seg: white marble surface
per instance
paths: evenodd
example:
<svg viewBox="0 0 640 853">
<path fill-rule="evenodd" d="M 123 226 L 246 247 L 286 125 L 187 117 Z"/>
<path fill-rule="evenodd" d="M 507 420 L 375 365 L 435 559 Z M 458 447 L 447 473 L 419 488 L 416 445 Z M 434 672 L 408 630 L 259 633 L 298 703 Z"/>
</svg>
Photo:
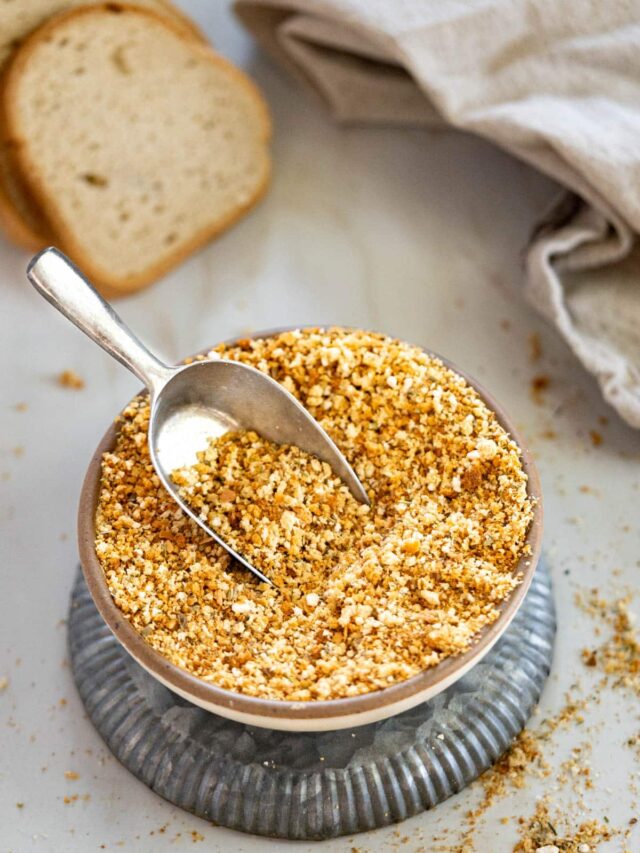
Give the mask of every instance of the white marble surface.
<svg viewBox="0 0 640 853">
<path fill-rule="evenodd" d="M 253 56 L 250 42 L 233 20 L 226 3 L 183 2 L 224 54 L 249 68 L 265 92 L 274 114 L 274 181 L 266 200 L 248 219 L 152 288 L 117 307 L 148 342 L 174 360 L 233 334 L 276 326 L 328 322 L 375 328 L 427 346 L 453 359 L 485 383 L 513 414 L 538 457 L 546 497 L 547 547 L 555 582 L 560 621 L 554 672 L 543 697 L 542 713 L 552 713 L 562 705 L 564 692 L 579 678 L 585 692 L 597 678 L 580 664 L 579 650 L 589 642 L 594 625 L 572 605 L 576 589 L 597 585 L 610 597 L 637 583 L 640 568 L 638 522 L 640 438 L 615 418 L 566 349 L 520 300 L 520 254 L 532 224 L 555 190 L 549 182 L 480 141 L 455 134 L 392 129 L 339 129 L 331 124 L 318 104 L 263 58 Z M 76 503 L 84 468 L 101 433 L 138 383 L 53 311 L 25 284 L 23 252 L 0 244 L 0 568 L 0 676 L 10 680 L 0 697 L 0 850 L 15 853 L 125 849 L 139 851 L 192 850 L 192 829 L 206 837 L 202 849 L 244 851 L 268 849 L 389 850 L 399 843 L 396 828 L 318 845 L 274 843 L 209 826 L 157 798 L 109 756 L 84 714 L 67 667 L 64 619 L 77 558 L 74 531 Z M 630 774 L 639 774 L 622 742 L 639 728 L 638 705 L 619 692 L 604 692 L 602 702 L 588 711 L 588 723 L 599 723 L 592 761 L 598 780 L 588 799 L 594 815 L 624 825 L 633 814 Z M 516 833 L 514 823 L 501 825 L 501 816 L 532 813 L 535 796 L 554 787 L 553 777 L 534 783 L 491 809 L 474 842 L 478 853 L 510 852 Z M 404 851 L 435 849 L 429 841 L 448 827 L 453 831 L 480 792 L 475 788 L 400 827 Z M 57 386 L 54 375 L 69 367 L 85 377 L 86 388 L 78 393 Z M 529 381 L 536 372 L 549 374 L 553 380 L 541 406 L 532 400 Z M 532 365 L 526 339 L 535 330 L 541 335 L 543 358 Z M 558 740 L 557 766 L 576 735 L 570 732 Z M 595 429 L 603 433 L 604 444 L 594 448 L 588 433 Z M 76 793 L 90 797 L 65 806 L 62 797 Z M 63 777 L 69 769 L 81 775 L 74 783 Z M 552 442 L 541 435 L 550 428 L 558 435 Z M 597 490 L 592 495 L 579 491 L 584 484 Z M 640 850 L 638 833 L 628 849 Z M 611 418 L 607 426 L 598 425 L 599 415 Z M 606 849 L 622 850 L 621 841 Z"/>
</svg>

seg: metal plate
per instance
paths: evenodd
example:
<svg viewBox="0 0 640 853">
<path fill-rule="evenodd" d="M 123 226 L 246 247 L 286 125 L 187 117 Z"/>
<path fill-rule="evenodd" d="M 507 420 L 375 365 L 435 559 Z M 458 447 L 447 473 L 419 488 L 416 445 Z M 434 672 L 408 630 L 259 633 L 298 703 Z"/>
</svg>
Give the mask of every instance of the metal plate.
<svg viewBox="0 0 640 853">
<path fill-rule="evenodd" d="M 384 722 L 338 732 L 297 734 L 245 726 L 207 712 L 178 697 L 154 679 L 127 654 L 100 617 L 79 571 L 72 593 L 69 618 L 69 643 L 73 674 L 88 715 L 116 758 L 149 788 L 179 807 L 220 825 L 260 835 L 296 839 L 322 839 L 374 829 L 409 817 L 432 807 L 466 786 L 495 762 L 522 729 L 539 698 L 551 664 L 556 617 L 548 572 L 542 560 L 521 609 L 497 646 L 463 678 L 430 701 Z"/>
</svg>

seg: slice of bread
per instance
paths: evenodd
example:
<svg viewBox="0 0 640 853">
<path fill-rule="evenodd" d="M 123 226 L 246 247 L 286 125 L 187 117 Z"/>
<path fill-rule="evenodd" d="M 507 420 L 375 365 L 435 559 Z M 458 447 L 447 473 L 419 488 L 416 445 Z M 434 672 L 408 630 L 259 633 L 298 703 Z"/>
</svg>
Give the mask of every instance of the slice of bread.
<svg viewBox="0 0 640 853">
<path fill-rule="evenodd" d="M 60 14 L 25 39 L 6 71 L 0 99 L 3 125 L 26 192 L 42 213 L 55 242 L 109 295 L 129 292 L 151 282 L 234 221 L 256 202 L 268 184 L 270 123 L 267 109 L 257 89 L 244 74 L 189 36 L 167 18 L 135 6 L 105 3 Z"/>
<path fill-rule="evenodd" d="M 74 8 L 91 5 L 95 0 L 0 0 L 0 67 L 4 64 L 26 36 L 50 18 L 59 13 Z M 204 36 L 192 21 L 168 0 L 135 0 L 135 4 L 165 14 L 199 39 L 204 41 Z"/>
<path fill-rule="evenodd" d="M 3 144 L 0 132 L 0 227 L 11 241 L 33 252 L 50 242 L 52 237 L 41 213 L 25 193 L 18 176 L 14 174 L 11 152 Z M 4 66 L 25 37 L 44 22 L 60 12 L 82 6 L 92 5 L 92 0 L 0 0 L 0 69 Z M 168 0 L 135 0 L 135 5 L 146 7 L 168 16 L 198 40 L 205 41 L 204 36 L 192 21 Z"/>
</svg>

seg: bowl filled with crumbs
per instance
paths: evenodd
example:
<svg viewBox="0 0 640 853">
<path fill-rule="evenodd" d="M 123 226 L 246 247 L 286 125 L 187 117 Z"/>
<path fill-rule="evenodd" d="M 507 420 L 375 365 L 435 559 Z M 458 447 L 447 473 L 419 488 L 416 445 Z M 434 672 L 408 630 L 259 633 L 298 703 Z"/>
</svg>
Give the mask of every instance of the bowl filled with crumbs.
<svg viewBox="0 0 640 853">
<path fill-rule="evenodd" d="M 541 495 L 536 469 L 506 415 L 476 383 L 438 357 L 418 347 L 375 333 L 339 328 L 301 328 L 220 344 L 201 357 L 239 360 L 269 374 L 300 401 L 342 450 L 369 494 L 370 505 L 359 503 L 327 464 L 297 448 L 270 443 L 253 432 L 229 432 L 208 442 L 192 465 L 173 472 L 172 477 L 189 506 L 274 583 L 260 583 L 175 504 L 154 473 L 147 445 L 149 402 L 144 393 L 132 400 L 103 438 L 90 465 L 83 488 L 79 516 L 80 556 L 87 584 L 103 619 L 133 658 L 170 689 L 203 708 L 240 722 L 274 729 L 320 731 L 364 725 L 406 710 L 444 690 L 480 660 L 500 637 L 521 605 L 538 562 L 542 527 Z"/>
</svg>

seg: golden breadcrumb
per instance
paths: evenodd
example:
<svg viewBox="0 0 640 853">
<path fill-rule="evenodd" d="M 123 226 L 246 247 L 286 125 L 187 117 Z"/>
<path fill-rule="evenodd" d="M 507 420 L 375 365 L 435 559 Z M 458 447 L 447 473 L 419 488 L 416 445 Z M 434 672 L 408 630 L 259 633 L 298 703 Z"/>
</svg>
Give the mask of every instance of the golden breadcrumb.
<svg viewBox="0 0 640 853">
<path fill-rule="evenodd" d="M 85 386 L 85 382 L 78 374 L 71 370 L 64 370 L 58 375 L 57 380 L 58 384 L 62 387 L 74 390 L 82 390 Z"/>
<path fill-rule="evenodd" d="M 240 360 L 269 374 L 296 396 L 332 437 L 353 466 L 371 498 L 371 508 L 359 504 L 326 465 L 294 448 L 273 446 L 251 433 L 229 434 L 203 451 L 197 468 L 176 474 L 202 512 L 278 585 L 260 584 L 179 509 L 158 481 L 147 448 L 148 399 L 136 398 L 122 414 L 115 448 L 104 455 L 96 527 L 96 551 L 115 602 L 148 643 L 175 664 L 222 688 L 271 699 L 310 700 L 353 696 L 394 684 L 469 648 L 479 630 L 497 619 L 499 606 L 520 581 L 516 571 L 533 511 L 519 450 L 474 389 L 462 377 L 416 347 L 373 333 L 335 329 L 294 331 L 216 348 L 208 357 Z"/>
</svg>

